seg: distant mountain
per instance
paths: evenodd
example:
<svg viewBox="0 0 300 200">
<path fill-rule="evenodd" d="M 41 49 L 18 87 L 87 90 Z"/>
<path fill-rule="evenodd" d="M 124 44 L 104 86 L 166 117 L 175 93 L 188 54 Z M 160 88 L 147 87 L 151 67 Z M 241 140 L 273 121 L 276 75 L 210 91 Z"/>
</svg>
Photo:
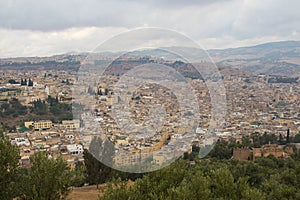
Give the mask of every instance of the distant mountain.
<svg viewBox="0 0 300 200">
<path fill-rule="evenodd" d="M 281 42 L 274 42 L 262 44 L 254 46 L 246 47 L 234 48 L 218 50 L 208 50 L 210 55 L 216 63 L 231 67 L 237 68 L 246 71 L 257 73 L 270 74 L 274 75 L 295 76 L 300 76 L 300 41 L 283 41 Z"/>
<path fill-rule="evenodd" d="M 148 49 L 129 53 L 130 55 L 141 56 L 153 56 L 165 59 L 175 60 L 181 57 L 189 62 L 197 62 L 202 60 L 206 61 L 210 61 L 210 57 L 216 64 L 239 69 L 259 74 L 264 74 L 299 77 L 300 75 L 300 41 L 283 41 L 279 42 L 274 42 L 245 47 L 222 49 L 221 50 L 213 49 L 205 51 L 199 48 L 183 47 L 163 47 L 156 49 Z"/>
<path fill-rule="evenodd" d="M 124 52 L 82 53 L 77 53 L 71 52 L 66 54 L 47 57 L 10 58 L 4 59 L 0 59 L 0 69 L 19 69 L 24 66 L 23 70 L 40 68 L 49 69 L 78 69 L 80 63 L 88 57 L 94 59 L 105 60 L 116 59 L 120 54 L 125 54 L 129 56 L 154 57 L 164 60 L 172 60 L 170 61 L 180 60 L 185 62 L 196 63 L 200 61 L 209 61 L 213 60 L 218 66 L 222 66 L 234 68 L 258 74 L 263 74 L 278 75 L 296 77 L 300 77 L 300 41 L 283 41 L 261 44 L 254 46 L 234 48 L 224 49 L 213 49 L 205 51 L 203 49 L 187 47 L 163 47 L 155 49 L 148 49 L 131 52 L 128 53 Z"/>
<path fill-rule="evenodd" d="M 77 70 L 80 66 L 80 62 L 87 56 L 85 55 L 79 55 L 63 54 L 61 55 L 56 55 L 48 57 L 26 57 L 8 58 L 0 59 L 0 70 L 9 70 L 7 69 L 14 70 L 50 70 L 54 69 L 59 70 Z"/>
</svg>

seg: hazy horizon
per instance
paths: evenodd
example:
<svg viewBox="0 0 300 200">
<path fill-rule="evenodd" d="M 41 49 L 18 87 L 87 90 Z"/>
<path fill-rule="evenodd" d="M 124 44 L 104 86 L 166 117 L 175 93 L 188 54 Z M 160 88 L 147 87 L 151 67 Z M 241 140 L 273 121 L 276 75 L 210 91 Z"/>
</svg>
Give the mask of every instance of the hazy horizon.
<svg viewBox="0 0 300 200">
<path fill-rule="evenodd" d="M 22 58 L 39 57 L 49 57 L 63 55 L 72 54 L 76 54 L 80 55 L 81 54 L 85 54 L 94 53 L 93 50 L 89 51 L 74 51 L 70 50 L 72 51 L 58 53 L 54 54 L 44 55 L 37 56 L 39 55 L 23 56 L 6 57 L 2 57 L 0 54 L 0 59 L 5 59 Z M 207 51 L 222 50 L 220 51 L 225 50 L 241 48 L 253 47 L 261 45 L 274 43 L 289 42 L 300 42 L 300 40 L 281 40 L 277 41 L 267 42 L 252 44 L 253 45 L 237 46 L 225 48 L 219 48 L 203 49 Z M 106 52 L 100 52 L 103 53 L 115 53 L 119 51 L 113 52 L 109 52 L 110 51 Z M 175 46 L 169 46 L 172 47 L 177 47 Z M 163 48 L 165 47 L 160 47 Z M 158 49 L 160 48 L 155 48 Z"/>
</svg>

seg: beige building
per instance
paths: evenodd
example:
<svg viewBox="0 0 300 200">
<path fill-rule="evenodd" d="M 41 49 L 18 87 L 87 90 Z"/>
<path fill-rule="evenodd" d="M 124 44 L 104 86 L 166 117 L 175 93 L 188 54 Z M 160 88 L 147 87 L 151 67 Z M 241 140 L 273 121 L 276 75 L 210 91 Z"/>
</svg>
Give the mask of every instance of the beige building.
<svg viewBox="0 0 300 200">
<path fill-rule="evenodd" d="M 148 158 L 150 159 L 152 156 L 152 154 L 144 153 L 126 153 L 124 154 L 120 154 L 116 155 L 113 159 L 115 167 L 116 166 L 128 166 L 133 165 L 138 163 L 143 162 Z"/>
<path fill-rule="evenodd" d="M 80 120 L 62 120 L 62 124 L 60 126 L 67 129 L 75 129 L 80 127 Z"/>
<path fill-rule="evenodd" d="M 238 148 L 234 149 L 233 154 L 233 158 L 239 160 L 254 160 L 257 158 L 263 157 L 267 157 L 270 155 L 272 155 L 278 158 L 283 158 L 289 155 L 293 154 L 293 150 L 291 146 L 286 146 L 284 151 L 283 147 L 276 144 L 267 144 L 265 145 L 264 145 L 260 148 L 255 148 L 251 149 L 247 148 Z"/>
<path fill-rule="evenodd" d="M 35 130 L 39 130 L 48 129 L 52 127 L 52 121 L 48 120 L 42 120 L 40 121 L 34 122 L 33 125 Z"/>
<path fill-rule="evenodd" d="M 29 128 L 33 127 L 34 123 L 33 121 L 26 121 L 28 122 L 24 122 L 24 126 L 28 128 Z"/>
<path fill-rule="evenodd" d="M 251 149 L 244 147 L 246 148 L 235 148 L 233 151 L 233 158 L 237 160 L 251 160 L 253 156 L 251 155 L 253 155 L 253 151 Z"/>
<path fill-rule="evenodd" d="M 261 148 L 253 148 L 253 159 L 261 157 L 266 157 L 270 155 L 272 155 L 278 158 L 280 157 L 284 157 L 285 155 L 285 154 L 282 147 L 277 145 L 278 144 L 268 144 L 266 145 L 265 145 Z"/>
</svg>

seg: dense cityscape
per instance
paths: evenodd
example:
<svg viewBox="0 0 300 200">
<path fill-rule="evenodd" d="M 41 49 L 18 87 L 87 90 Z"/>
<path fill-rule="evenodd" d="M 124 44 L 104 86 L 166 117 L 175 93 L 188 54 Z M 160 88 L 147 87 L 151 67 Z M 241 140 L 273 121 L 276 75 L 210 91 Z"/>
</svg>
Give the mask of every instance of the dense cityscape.
<svg viewBox="0 0 300 200">
<path fill-rule="evenodd" d="M 147 84 L 135 89 L 134 93 L 128 93 L 124 96 L 117 96 L 115 85 L 120 78 L 121 71 L 114 69 L 114 74 L 106 74 L 101 77 L 99 82 L 95 86 L 80 84 L 80 91 L 84 91 L 84 95 L 78 96 L 71 95 L 79 81 L 76 70 L 53 69 L 49 70 L 3 70 L 0 84 L 1 110 L 1 135 L 8 138 L 10 143 L 18 147 L 20 166 L 25 169 L 31 169 L 32 156 L 37 152 L 45 152 L 48 158 L 62 158 L 68 165 L 71 170 L 75 170 L 85 161 L 84 150 L 90 150 L 97 137 L 103 138 L 99 132 L 103 133 L 111 145 L 111 155 L 106 151 L 105 157 L 111 158 L 111 163 L 103 163 L 119 170 L 132 166 L 134 170 L 138 171 L 136 167 L 142 165 L 148 169 L 154 170 L 167 165 L 170 160 L 189 155 L 194 155 L 196 151 L 200 157 L 211 156 L 212 152 L 205 152 L 208 146 L 223 144 L 235 144 L 235 148 L 230 149 L 227 157 L 237 160 L 254 160 L 272 155 L 277 158 L 286 159 L 294 155 L 300 147 L 299 117 L 300 88 L 298 77 L 293 78 L 284 76 L 257 74 L 227 67 L 219 66 L 222 81 L 226 89 L 227 111 L 225 120 L 214 131 L 216 138 L 212 138 L 209 128 L 211 121 L 211 95 L 206 85 L 210 80 L 204 80 L 200 78 L 188 78 L 189 83 L 196 94 L 200 112 L 199 120 L 195 126 L 189 118 L 186 123 L 178 120 L 176 115 L 181 109 L 176 101 L 177 97 L 167 89 L 156 84 Z M 119 102 L 126 100 L 130 102 L 128 109 L 137 125 L 145 121 L 144 117 L 153 108 L 148 105 L 162 105 L 166 110 L 166 123 L 161 124 L 155 135 L 148 136 L 147 131 L 143 133 L 137 133 L 135 128 L 130 134 L 125 132 L 113 118 L 112 107 L 116 106 L 119 111 L 127 108 L 117 106 Z M 140 57 L 130 57 L 122 64 L 131 67 L 128 63 L 151 62 L 163 62 L 157 58 L 146 59 Z M 102 157 L 93 150 L 91 152 L 100 162 Z M 83 98 L 84 104 L 79 105 L 75 98 Z M 162 61 L 171 65 L 179 61 Z M 122 84 L 121 89 L 128 89 L 128 85 Z M 92 112 L 84 112 L 92 105 Z M 190 112 L 191 108 L 186 107 L 184 112 Z M 145 129 L 155 126 L 147 124 Z M 190 159 L 191 164 L 195 162 L 194 157 Z M 183 142 L 184 138 L 188 138 L 189 142 Z M 109 148 L 106 144 L 102 142 L 105 148 Z M 40 63 L 46 62 L 41 58 Z M 179 123 L 187 125 L 182 127 Z M 162 123 L 158 120 L 155 124 Z"/>
<path fill-rule="evenodd" d="M 0 6 L 0 200 L 236 200 L 279 200 L 300 199 L 300 28 L 299 1 L 293 0 L 286 2 L 278 0 L 268 1 L 247 0 L 209 1 L 139 1 L 131 0 L 91 1 L 41 1 L 33 0 L 22 1 L 2 0 Z"/>
</svg>

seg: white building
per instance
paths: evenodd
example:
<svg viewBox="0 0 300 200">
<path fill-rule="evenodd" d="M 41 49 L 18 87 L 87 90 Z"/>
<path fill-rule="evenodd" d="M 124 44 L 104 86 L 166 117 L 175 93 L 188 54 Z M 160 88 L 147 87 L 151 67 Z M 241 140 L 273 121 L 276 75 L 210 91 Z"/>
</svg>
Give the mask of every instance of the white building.
<svg viewBox="0 0 300 200">
<path fill-rule="evenodd" d="M 83 153 L 83 146 L 78 144 L 73 144 L 71 145 L 67 145 L 67 149 L 70 155 L 78 155 L 82 153 Z"/>
</svg>

